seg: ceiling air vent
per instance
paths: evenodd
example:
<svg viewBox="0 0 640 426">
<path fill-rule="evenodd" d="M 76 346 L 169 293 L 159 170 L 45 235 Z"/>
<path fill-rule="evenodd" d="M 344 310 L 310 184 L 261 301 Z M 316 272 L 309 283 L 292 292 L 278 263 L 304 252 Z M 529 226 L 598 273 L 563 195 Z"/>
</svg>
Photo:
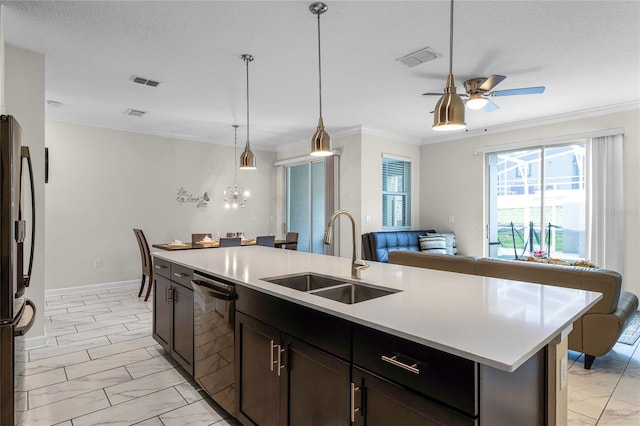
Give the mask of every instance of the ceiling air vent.
<svg viewBox="0 0 640 426">
<path fill-rule="evenodd" d="M 153 87 L 157 87 L 160 83 L 161 82 L 149 79 L 148 79 L 144 77 L 133 75 L 132 75 L 130 79 L 132 81 L 136 83 Z"/>
<path fill-rule="evenodd" d="M 131 116 L 140 117 L 144 116 L 147 112 L 145 111 L 128 108 L 125 112 L 125 114 Z"/>
<path fill-rule="evenodd" d="M 428 47 L 416 51 L 396 60 L 410 67 L 413 67 L 432 60 L 436 59 L 441 56 L 439 53 Z"/>
</svg>

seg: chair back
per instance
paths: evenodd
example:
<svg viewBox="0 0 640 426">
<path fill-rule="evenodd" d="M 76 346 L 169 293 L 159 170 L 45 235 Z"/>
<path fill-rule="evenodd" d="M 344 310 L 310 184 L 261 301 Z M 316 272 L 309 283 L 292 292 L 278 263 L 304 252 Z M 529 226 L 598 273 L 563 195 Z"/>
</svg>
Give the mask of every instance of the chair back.
<svg viewBox="0 0 640 426">
<path fill-rule="evenodd" d="M 137 240 L 140 252 L 141 257 L 142 271 L 143 275 L 151 277 L 152 271 L 152 261 L 149 246 L 142 230 L 140 229 L 133 229 L 135 235 Z"/>
<path fill-rule="evenodd" d="M 293 250 L 297 250 L 298 236 L 298 232 L 287 232 L 286 234 L 284 248 L 286 249 Z"/>
<path fill-rule="evenodd" d="M 192 238 L 191 242 L 194 243 L 200 242 L 201 241 L 206 237 L 212 238 L 212 234 L 210 233 L 195 233 L 197 234 L 192 234 Z"/>
<path fill-rule="evenodd" d="M 268 235 L 266 236 L 257 236 L 256 239 L 256 245 L 263 246 L 271 247 L 275 247 L 275 236 L 273 235 Z"/>
<path fill-rule="evenodd" d="M 223 238 L 221 237 L 219 241 L 219 247 L 227 247 L 240 246 L 241 244 L 241 239 L 240 237 L 228 238 Z"/>
</svg>

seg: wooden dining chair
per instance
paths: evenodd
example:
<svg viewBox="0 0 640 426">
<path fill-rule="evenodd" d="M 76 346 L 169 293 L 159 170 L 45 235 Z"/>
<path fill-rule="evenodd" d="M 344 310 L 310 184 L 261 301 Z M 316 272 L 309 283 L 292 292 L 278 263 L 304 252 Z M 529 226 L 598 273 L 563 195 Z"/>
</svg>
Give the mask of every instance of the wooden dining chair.
<svg viewBox="0 0 640 426">
<path fill-rule="evenodd" d="M 273 235 L 269 235 L 265 236 L 257 236 L 256 239 L 256 245 L 270 247 L 275 247 L 275 236 Z"/>
<path fill-rule="evenodd" d="M 219 241 L 219 247 L 228 247 L 241 246 L 241 239 L 240 237 L 226 238 L 221 237 Z"/>
<path fill-rule="evenodd" d="M 297 250 L 298 240 L 298 232 L 286 232 L 285 242 L 281 244 L 282 248 L 290 250 Z"/>
<path fill-rule="evenodd" d="M 138 296 L 141 297 L 144 288 L 145 280 L 146 278 L 148 281 L 148 286 L 144 301 L 147 301 L 150 295 L 153 281 L 153 269 L 149 246 L 142 230 L 140 229 L 133 229 L 135 235 L 137 240 L 140 252 L 142 269 L 142 278 Z"/>
</svg>

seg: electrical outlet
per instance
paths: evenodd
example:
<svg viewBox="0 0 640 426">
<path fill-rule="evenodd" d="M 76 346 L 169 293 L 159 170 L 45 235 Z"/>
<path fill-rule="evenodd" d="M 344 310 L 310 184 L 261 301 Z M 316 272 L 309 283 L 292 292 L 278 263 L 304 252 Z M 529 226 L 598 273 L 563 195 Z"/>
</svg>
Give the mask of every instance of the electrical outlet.
<svg viewBox="0 0 640 426">
<path fill-rule="evenodd" d="M 454 223 L 455 221 L 455 219 L 453 215 L 449 215 L 448 218 L 448 222 L 450 223 Z"/>
<path fill-rule="evenodd" d="M 102 259 L 98 258 L 96 259 L 94 259 L 93 266 L 93 267 L 97 269 L 102 267 Z"/>
</svg>

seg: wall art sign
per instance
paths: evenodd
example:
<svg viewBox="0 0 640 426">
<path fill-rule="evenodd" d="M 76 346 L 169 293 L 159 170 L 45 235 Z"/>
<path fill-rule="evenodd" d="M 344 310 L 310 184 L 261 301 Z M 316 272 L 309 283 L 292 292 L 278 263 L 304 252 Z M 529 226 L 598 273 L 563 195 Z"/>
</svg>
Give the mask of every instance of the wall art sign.
<svg viewBox="0 0 640 426">
<path fill-rule="evenodd" d="M 178 189 L 177 194 L 176 200 L 177 200 L 179 204 L 192 203 L 196 203 L 196 207 L 207 207 L 207 203 L 211 200 L 210 199 L 207 192 L 206 192 L 200 197 L 195 196 L 187 191 L 182 187 Z"/>
</svg>

